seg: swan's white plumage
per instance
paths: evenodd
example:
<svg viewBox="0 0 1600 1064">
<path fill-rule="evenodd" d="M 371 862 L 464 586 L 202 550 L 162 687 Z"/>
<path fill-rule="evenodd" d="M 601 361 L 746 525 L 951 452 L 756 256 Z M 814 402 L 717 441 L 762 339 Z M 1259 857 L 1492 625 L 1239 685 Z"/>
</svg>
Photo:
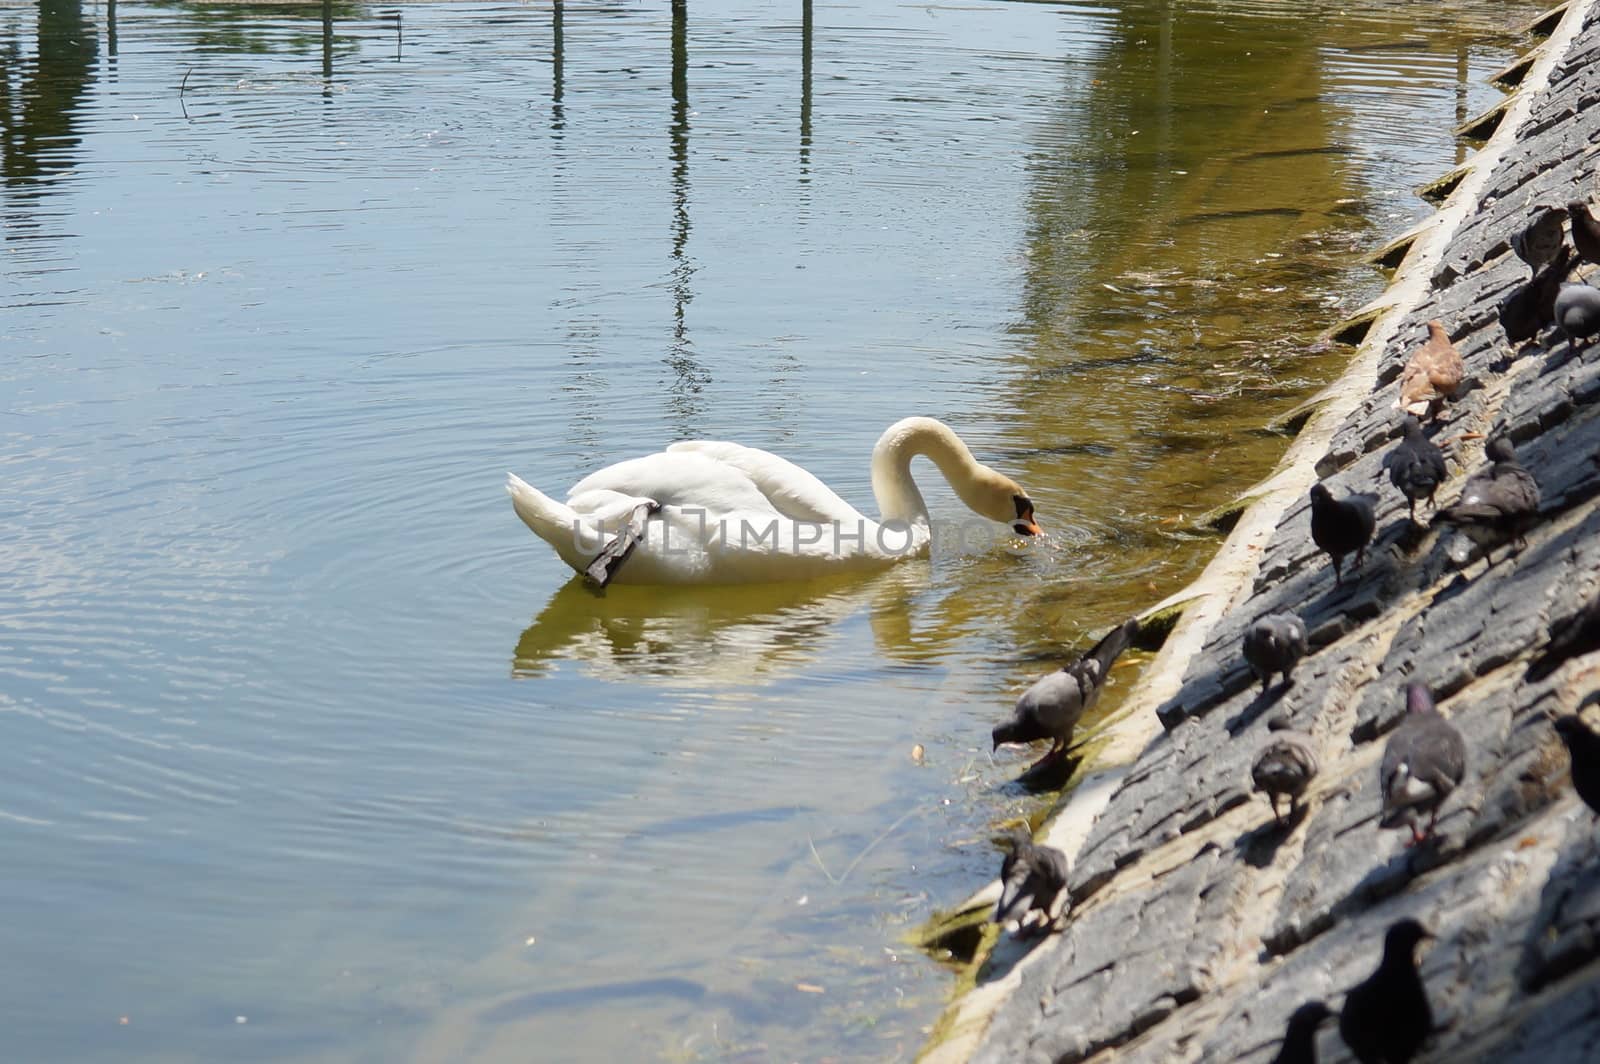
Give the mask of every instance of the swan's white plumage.
<svg viewBox="0 0 1600 1064">
<path fill-rule="evenodd" d="M 954 432 L 931 418 L 909 418 L 890 426 L 873 452 L 872 480 L 885 520 L 868 518 L 800 466 L 760 449 L 719 441 L 683 441 L 657 453 L 616 463 L 580 480 L 562 505 L 511 474 L 506 485 L 518 516 L 574 569 L 582 572 L 642 503 L 653 507 L 643 539 L 614 571 L 614 581 L 635 584 L 734 583 L 803 579 L 855 569 L 877 568 L 927 553 L 930 540 L 926 511 L 909 471 L 911 458 L 922 453 L 932 458 L 970 508 L 997 522 L 1021 519 L 1032 527 L 1032 504 L 1017 484 L 975 461 Z"/>
</svg>

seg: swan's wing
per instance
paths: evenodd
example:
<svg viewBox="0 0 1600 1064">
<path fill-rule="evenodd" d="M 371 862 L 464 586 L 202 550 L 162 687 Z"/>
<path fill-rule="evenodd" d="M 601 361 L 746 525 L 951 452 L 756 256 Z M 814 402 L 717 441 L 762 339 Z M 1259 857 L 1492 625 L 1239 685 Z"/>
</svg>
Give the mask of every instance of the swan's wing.
<svg viewBox="0 0 1600 1064">
<path fill-rule="evenodd" d="M 778 514 L 754 481 L 737 467 L 697 453 L 666 451 L 618 463 L 585 477 L 572 488 L 569 502 L 576 510 L 578 498 L 602 491 L 636 499 L 648 499 L 659 505 L 701 511 L 713 516 L 729 513 L 751 511 Z"/>
<path fill-rule="evenodd" d="M 786 516 L 799 521 L 856 523 L 864 516 L 815 476 L 796 464 L 764 450 L 723 441 L 696 440 L 678 442 L 669 446 L 667 454 L 704 456 L 737 471 L 749 479 L 775 509 Z"/>
</svg>

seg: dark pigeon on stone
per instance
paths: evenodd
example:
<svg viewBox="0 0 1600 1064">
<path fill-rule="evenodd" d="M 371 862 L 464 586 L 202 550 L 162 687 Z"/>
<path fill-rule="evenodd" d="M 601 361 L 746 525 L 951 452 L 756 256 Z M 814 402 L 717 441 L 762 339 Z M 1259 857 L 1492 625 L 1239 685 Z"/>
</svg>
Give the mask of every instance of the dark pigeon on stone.
<svg viewBox="0 0 1600 1064">
<path fill-rule="evenodd" d="M 1278 811 L 1278 800 L 1281 795 L 1289 798 L 1288 819 L 1292 820 L 1297 812 L 1298 800 L 1318 771 L 1318 761 L 1311 736 L 1292 728 L 1283 719 L 1273 719 L 1268 726 L 1275 734 L 1254 760 L 1251 771 L 1255 790 L 1268 795 L 1275 821 L 1281 826 L 1286 820 Z"/>
<path fill-rule="evenodd" d="M 1553 674 L 1565 661 L 1600 650 L 1600 598 L 1596 598 L 1576 612 L 1551 623 L 1549 627 L 1550 639 L 1544 651 L 1530 663 L 1525 675 L 1528 681 L 1539 682 Z"/>
<path fill-rule="evenodd" d="M 1408 918 L 1391 925 L 1385 936 L 1382 961 L 1374 974 L 1349 992 L 1339 1015 L 1339 1033 L 1360 1064 L 1409 1064 L 1433 1029 L 1433 1016 L 1414 955 L 1418 943 L 1433 936 L 1416 920 Z"/>
<path fill-rule="evenodd" d="M 1255 677 L 1261 681 L 1263 694 L 1268 692 L 1273 674 L 1281 674 L 1286 685 L 1291 679 L 1291 675 L 1296 663 L 1309 652 L 1307 629 L 1303 621 L 1294 613 L 1284 612 L 1265 615 L 1257 619 L 1245 632 L 1243 643 L 1243 655 Z"/>
<path fill-rule="evenodd" d="M 1302 1005 L 1291 1014 L 1279 1052 L 1270 1064 L 1317 1064 L 1315 1038 L 1318 1028 L 1334 1014 L 1322 1001 L 1311 1001 Z"/>
<path fill-rule="evenodd" d="M 1600 265 L 1600 224 L 1591 214 L 1587 203 L 1580 201 L 1573 201 L 1568 204 L 1567 208 L 1571 223 L 1573 245 L 1583 260 Z"/>
<path fill-rule="evenodd" d="M 1036 681 L 1017 701 L 1012 719 L 992 729 L 993 749 L 1005 743 L 1025 743 L 1050 738 L 1052 746 L 1045 756 L 1027 771 L 1032 773 L 1064 757 L 1080 717 L 1097 702 L 1113 662 L 1125 650 L 1138 629 L 1137 621 L 1129 619 L 1106 635 L 1085 655 L 1077 661 Z"/>
<path fill-rule="evenodd" d="M 1412 681 L 1406 688 L 1407 714 L 1386 742 L 1380 768 L 1380 788 L 1382 804 L 1381 828 L 1408 826 L 1413 834 L 1409 844 L 1416 845 L 1430 837 L 1436 825 L 1438 811 L 1464 777 L 1466 768 L 1466 743 L 1459 729 L 1437 711 L 1428 687 Z M 1424 813 L 1430 815 L 1426 831 L 1418 830 L 1417 816 Z"/>
<path fill-rule="evenodd" d="M 1499 321 L 1509 343 L 1516 345 L 1535 338 L 1545 328 L 1555 323 L 1555 300 L 1573 265 L 1575 254 L 1570 247 L 1563 244 L 1555 260 L 1538 272 L 1532 279 L 1503 299 L 1499 306 Z"/>
<path fill-rule="evenodd" d="M 1578 337 L 1586 339 L 1600 332 L 1600 291 L 1587 284 L 1562 284 L 1554 302 L 1554 318 L 1567 340 L 1569 355 L 1578 351 Z"/>
<path fill-rule="evenodd" d="M 1363 493 L 1353 494 L 1337 501 L 1323 484 L 1317 483 L 1311 489 L 1311 530 L 1314 543 L 1331 557 L 1335 569 L 1336 585 L 1342 585 L 1342 560 L 1346 554 L 1355 553 L 1357 568 L 1363 563 L 1365 547 L 1372 537 L 1376 526 L 1374 510 L 1377 496 Z"/>
<path fill-rule="evenodd" d="M 1408 516 L 1415 522 L 1414 508 L 1417 501 L 1425 500 L 1431 505 L 1438 486 L 1446 477 L 1447 471 L 1443 453 L 1439 447 L 1426 437 L 1417 416 L 1406 414 L 1403 421 L 1403 440 L 1385 455 L 1382 466 L 1388 470 L 1391 481 L 1408 500 Z"/>
<path fill-rule="evenodd" d="M 1577 714 L 1568 714 L 1554 719 L 1553 726 L 1567 747 L 1571 764 L 1571 775 L 1575 791 L 1596 817 L 1600 819 L 1600 736 L 1595 735 Z"/>
<path fill-rule="evenodd" d="M 1536 208 L 1532 219 L 1527 226 L 1512 236 L 1511 245 L 1517 256 L 1530 266 L 1535 274 L 1556 258 L 1565 243 L 1564 232 L 1565 214 L 1558 209 L 1542 206 Z"/>
<path fill-rule="evenodd" d="M 1012 848 L 1003 860 L 1001 870 L 1002 893 L 996 909 L 995 923 L 1012 926 L 1014 933 L 1031 928 L 1048 929 L 1056 925 L 1068 899 L 1067 883 L 1070 876 L 1070 861 L 1062 851 L 1035 843 L 1024 828 L 1014 828 L 1012 832 Z"/>
<path fill-rule="evenodd" d="M 1524 533 L 1537 518 L 1541 492 L 1531 473 L 1517 461 L 1513 446 L 1508 438 L 1501 436 L 1490 441 L 1486 449 L 1486 456 L 1492 464 L 1469 478 L 1457 503 L 1436 512 L 1432 523 L 1454 524 L 1483 549 L 1491 564 L 1493 548 L 1508 539 L 1512 540 L 1513 550 L 1520 549 Z"/>
</svg>

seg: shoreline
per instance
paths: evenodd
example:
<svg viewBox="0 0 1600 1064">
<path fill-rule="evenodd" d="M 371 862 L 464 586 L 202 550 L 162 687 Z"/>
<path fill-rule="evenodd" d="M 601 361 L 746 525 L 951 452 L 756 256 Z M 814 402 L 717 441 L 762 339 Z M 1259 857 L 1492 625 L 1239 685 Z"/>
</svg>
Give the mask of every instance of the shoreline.
<svg viewBox="0 0 1600 1064">
<path fill-rule="evenodd" d="M 1448 194 L 1433 214 L 1373 255 L 1403 256 L 1389 284 L 1373 301 L 1327 331 L 1330 336 L 1365 331 L 1346 368 L 1339 377 L 1298 407 L 1311 412 L 1270 475 L 1238 497 L 1244 508 L 1209 564 L 1190 585 L 1139 614 L 1141 620 L 1181 609 L 1175 625 L 1118 710 L 1093 736 L 1094 752 L 1036 834 L 1039 842 L 1061 849 L 1079 864 L 1098 821 L 1154 742 L 1183 719 L 1181 715 L 1164 722 L 1158 711 L 1172 706 L 1192 666 L 1222 622 L 1251 595 L 1271 539 L 1314 482 L 1337 467 L 1330 460 L 1339 430 L 1386 386 L 1382 371 L 1385 353 L 1395 348 L 1410 316 L 1427 301 L 1454 239 L 1483 207 L 1484 192 L 1499 164 L 1522 146 L 1520 131 L 1559 63 L 1566 58 L 1596 0 L 1579 0 L 1550 9 L 1527 24 L 1528 33 L 1549 34 L 1505 70 L 1519 72 L 1516 86 L 1498 106 L 1462 125 L 1467 130 L 1496 117 L 1495 130 L 1476 153 L 1433 184 L 1449 184 Z M 996 1014 L 1019 994 L 1028 971 L 1045 963 L 1063 944 L 1059 933 L 1036 946 L 1001 939 L 972 961 L 977 983 L 951 1001 L 917 1059 L 930 1064 L 956 1064 L 972 1059 L 985 1044 Z M 999 889 L 996 880 L 947 913 L 952 917 L 992 905 Z M 1097 882 L 1091 904 L 1103 904 L 1106 894 Z"/>
</svg>

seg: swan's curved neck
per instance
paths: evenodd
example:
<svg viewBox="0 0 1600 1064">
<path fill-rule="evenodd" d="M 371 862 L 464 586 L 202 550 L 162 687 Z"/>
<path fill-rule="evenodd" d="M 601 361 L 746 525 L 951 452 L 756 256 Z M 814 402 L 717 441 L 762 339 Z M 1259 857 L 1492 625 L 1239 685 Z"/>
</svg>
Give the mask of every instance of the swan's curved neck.
<svg viewBox="0 0 1600 1064">
<path fill-rule="evenodd" d="M 899 520 L 913 525 L 927 527 L 928 517 L 925 501 L 911 474 L 910 465 L 913 458 L 921 454 L 931 459 L 968 508 L 977 509 L 978 489 L 983 476 L 992 472 L 976 461 L 967 447 L 946 425 L 932 418 L 912 417 L 897 422 L 885 431 L 874 448 L 871 469 L 872 487 L 884 522 Z"/>
</svg>

